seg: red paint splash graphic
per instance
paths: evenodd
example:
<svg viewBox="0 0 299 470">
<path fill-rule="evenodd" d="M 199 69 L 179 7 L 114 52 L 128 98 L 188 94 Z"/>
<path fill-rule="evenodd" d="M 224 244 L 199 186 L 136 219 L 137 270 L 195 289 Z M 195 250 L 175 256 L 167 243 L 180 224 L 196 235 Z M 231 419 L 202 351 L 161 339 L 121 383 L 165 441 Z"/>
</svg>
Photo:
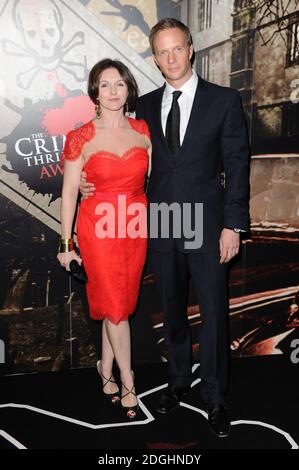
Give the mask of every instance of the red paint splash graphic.
<svg viewBox="0 0 299 470">
<path fill-rule="evenodd" d="M 43 119 L 42 120 L 42 126 L 45 131 L 46 132 L 51 135 L 66 135 L 71 130 L 75 129 L 79 123 L 83 124 L 92 119 L 94 115 L 94 106 L 88 96 L 84 95 L 71 97 L 64 100 L 62 107 L 58 108 L 45 110 Z"/>
</svg>

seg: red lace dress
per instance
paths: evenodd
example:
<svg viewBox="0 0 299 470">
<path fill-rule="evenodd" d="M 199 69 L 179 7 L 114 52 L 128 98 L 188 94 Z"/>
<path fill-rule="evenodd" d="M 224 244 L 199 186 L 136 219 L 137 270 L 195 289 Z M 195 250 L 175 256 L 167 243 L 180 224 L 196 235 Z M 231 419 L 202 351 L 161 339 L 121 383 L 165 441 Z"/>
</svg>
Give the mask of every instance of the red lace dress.
<svg viewBox="0 0 299 470">
<path fill-rule="evenodd" d="M 148 167 L 148 152 L 145 146 L 134 146 L 128 150 L 121 156 L 99 149 L 99 145 L 86 145 L 87 142 L 96 143 L 96 129 L 92 121 L 68 133 L 62 159 L 75 160 L 82 154 L 86 161 L 83 168 L 87 174 L 87 182 L 93 182 L 96 188 L 94 196 L 82 201 L 80 205 L 77 224 L 77 231 L 80 253 L 88 277 L 87 292 L 90 314 L 93 319 L 100 319 L 107 318 L 115 324 L 127 319 L 129 315 L 133 313 L 136 306 L 146 254 L 147 245 L 146 222 L 146 196 L 144 192 L 145 177 Z M 149 136 L 149 131 L 145 121 L 128 118 L 129 123 L 133 131 Z"/>
</svg>

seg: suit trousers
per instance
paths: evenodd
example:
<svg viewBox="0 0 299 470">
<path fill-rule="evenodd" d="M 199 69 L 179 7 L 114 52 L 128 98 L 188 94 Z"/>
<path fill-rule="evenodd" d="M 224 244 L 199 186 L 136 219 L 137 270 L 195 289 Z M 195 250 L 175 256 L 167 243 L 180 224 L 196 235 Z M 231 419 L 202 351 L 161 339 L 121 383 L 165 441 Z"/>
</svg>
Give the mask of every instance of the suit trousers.
<svg viewBox="0 0 299 470">
<path fill-rule="evenodd" d="M 228 384 L 229 364 L 228 327 L 227 264 L 220 264 L 220 252 L 206 253 L 182 253 L 176 248 L 170 252 L 161 252 L 149 250 L 151 267 L 155 275 L 156 283 L 162 299 L 163 312 L 164 334 L 169 354 L 169 386 L 180 387 L 190 385 L 192 381 L 191 373 L 192 361 L 192 343 L 187 311 L 189 280 L 191 275 L 194 288 L 199 301 L 201 323 L 199 330 L 199 350 L 201 383 L 200 388 L 202 397 L 205 403 L 219 403 L 224 404 Z"/>
</svg>

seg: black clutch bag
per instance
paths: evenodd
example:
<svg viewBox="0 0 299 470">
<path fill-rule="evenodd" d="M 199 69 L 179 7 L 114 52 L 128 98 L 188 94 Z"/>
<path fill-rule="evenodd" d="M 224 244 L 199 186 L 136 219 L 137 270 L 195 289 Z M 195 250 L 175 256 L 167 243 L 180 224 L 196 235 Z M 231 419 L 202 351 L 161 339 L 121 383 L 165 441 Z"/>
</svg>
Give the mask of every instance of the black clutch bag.
<svg viewBox="0 0 299 470">
<path fill-rule="evenodd" d="M 88 281 L 88 278 L 86 272 L 84 268 L 83 263 L 80 266 L 79 263 L 77 261 L 73 260 L 70 263 L 70 271 L 74 278 L 81 282 L 85 282 L 84 283 Z"/>
</svg>

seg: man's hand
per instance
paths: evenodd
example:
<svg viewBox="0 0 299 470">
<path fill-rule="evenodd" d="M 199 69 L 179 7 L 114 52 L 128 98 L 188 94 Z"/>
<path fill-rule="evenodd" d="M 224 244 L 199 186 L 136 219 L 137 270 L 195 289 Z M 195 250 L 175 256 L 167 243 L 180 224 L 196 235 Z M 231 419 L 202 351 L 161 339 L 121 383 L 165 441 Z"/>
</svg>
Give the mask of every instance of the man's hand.
<svg viewBox="0 0 299 470">
<path fill-rule="evenodd" d="M 220 263 L 226 263 L 230 261 L 239 251 L 240 243 L 240 237 L 239 233 L 235 233 L 233 230 L 224 228 L 221 233 L 220 240 Z"/>
<path fill-rule="evenodd" d="M 80 187 L 79 185 L 80 192 L 82 196 L 82 200 L 86 199 L 93 194 L 95 190 L 95 186 L 91 183 L 86 182 L 86 176 L 87 176 L 85 171 L 83 171 L 81 172 L 80 183 Z"/>
</svg>

